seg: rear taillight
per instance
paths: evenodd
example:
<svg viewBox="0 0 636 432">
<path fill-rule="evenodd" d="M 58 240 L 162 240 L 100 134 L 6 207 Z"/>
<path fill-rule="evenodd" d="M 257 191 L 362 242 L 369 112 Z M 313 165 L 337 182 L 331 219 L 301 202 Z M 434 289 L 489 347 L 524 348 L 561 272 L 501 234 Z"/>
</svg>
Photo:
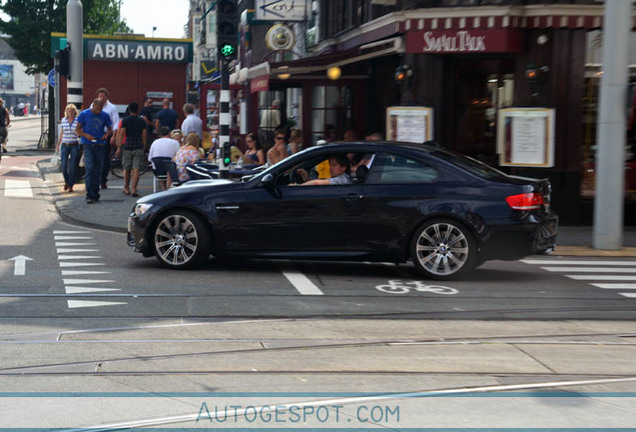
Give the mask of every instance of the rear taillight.
<svg viewBox="0 0 636 432">
<path fill-rule="evenodd" d="M 539 209 L 544 204 L 543 195 L 536 193 L 525 193 L 523 194 L 514 195 L 506 197 L 506 201 L 511 208 L 517 210 L 530 210 Z"/>
</svg>

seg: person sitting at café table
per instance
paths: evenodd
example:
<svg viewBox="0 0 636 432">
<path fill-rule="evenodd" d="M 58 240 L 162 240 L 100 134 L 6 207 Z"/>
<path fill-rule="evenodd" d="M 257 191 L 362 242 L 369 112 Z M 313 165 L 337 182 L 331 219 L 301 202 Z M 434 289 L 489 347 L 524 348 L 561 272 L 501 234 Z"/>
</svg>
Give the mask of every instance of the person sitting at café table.
<svg viewBox="0 0 636 432">
<path fill-rule="evenodd" d="M 275 142 L 273 147 L 268 150 L 267 155 L 267 161 L 270 166 L 275 164 L 283 160 L 289 156 L 287 150 L 285 141 L 286 133 L 284 129 L 280 128 L 276 130 L 274 137 Z"/>
<path fill-rule="evenodd" d="M 353 180 L 349 174 L 349 168 L 350 164 L 346 154 L 337 154 L 329 157 L 329 163 L 331 178 L 309 180 L 309 176 L 306 170 L 300 169 L 296 172 L 304 179 L 302 186 L 317 185 L 342 185 L 353 184 Z"/>
<path fill-rule="evenodd" d="M 189 180 L 189 176 L 186 169 L 186 165 L 190 165 L 195 163 L 201 158 L 201 154 L 199 150 L 200 146 L 200 139 L 196 133 L 192 132 L 186 138 L 184 144 L 177 152 L 173 159 L 177 167 L 178 179 L 181 183 Z M 171 179 L 168 178 L 167 184 L 171 184 Z"/>
<path fill-rule="evenodd" d="M 263 165 L 265 162 L 265 155 L 257 138 L 254 133 L 247 133 L 245 140 L 248 148 L 244 155 L 244 165 Z"/>
</svg>

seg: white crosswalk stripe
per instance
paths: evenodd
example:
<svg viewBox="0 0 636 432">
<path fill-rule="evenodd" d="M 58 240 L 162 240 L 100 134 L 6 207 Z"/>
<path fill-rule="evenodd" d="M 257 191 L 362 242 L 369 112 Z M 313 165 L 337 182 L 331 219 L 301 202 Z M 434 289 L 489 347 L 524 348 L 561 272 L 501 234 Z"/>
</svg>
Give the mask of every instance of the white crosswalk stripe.
<svg viewBox="0 0 636 432">
<path fill-rule="evenodd" d="M 29 180 L 5 180 L 4 193 L 5 197 L 26 198 L 32 198 L 33 194 Z"/>
<path fill-rule="evenodd" d="M 583 260 L 565 260 L 558 258 L 553 259 L 526 259 L 520 261 L 526 264 L 537 265 L 542 269 L 546 271 L 560 273 L 565 273 L 564 276 L 574 280 L 582 280 L 597 288 L 622 291 L 636 290 L 636 282 L 630 283 L 624 281 L 636 281 L 636 276 L 629 273 L 636 273 L 636 260 Z M 617 294 L 629 298 L 636 298 L 636 292 L 617 292 Z M 603 281 L 608 283 L 598 283 Z"/>
<path fill-rule="evenodd" d="M 70 246 L 92 246 L 96 244 L 90 232 L 82 231 L 57 231 L 53 232 L 58 255 L 59 267 L 64 268 L 71 268 L 101 266 L 105 266 L 105 263 L 94 261 L 103 257 L 92 254 L 100 250 L 95 248 L 64 248 Z M 87 278 L 63 278 L 66 295 L 106 296 L 105 292 L 117 292 L 122 290 L 117 288 L 103 287 L 98 285 L 114 283 L 116 280 L 104 279 L 91 279 L 91 275 L 102 275 L 112 273 L 108 271 L 74 270 L 61 270 L 62 276 L 83 276 Z M 124 302 L 77 300 L 67 300 L 67 306 L 71 309 L 75 308 L 98 307 L 128 304 Z M 89 284 L 94 286 L 89 287 L 83 286 Z"/>
</svg>

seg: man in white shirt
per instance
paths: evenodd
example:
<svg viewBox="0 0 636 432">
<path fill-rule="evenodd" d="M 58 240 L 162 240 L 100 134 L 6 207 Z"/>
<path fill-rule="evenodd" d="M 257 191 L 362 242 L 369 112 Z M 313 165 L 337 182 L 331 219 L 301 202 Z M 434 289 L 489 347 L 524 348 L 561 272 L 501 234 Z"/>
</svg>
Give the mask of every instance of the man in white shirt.
<svg viewBox="0 0 636 432">
<path fill-rule="evenodd" d="M 101 100 L 104 103 L 102 111 L 109 115 L 111 122 L 112 131 L 113 131 L 110 141 L 110 143 L 104 146 L 104 152 L 105 152 L 103 169 L 101 179 L 101 188 L 106 190 L 107 186 L 108 174 L 110 170 L 110 163 L 111 145 L 116 145 L 117 129 L 119 129 L 119 119 L 120 121 L 118 110 L 116 106 L 108 100 L 109 94 L 108 90 L 105 88 L 99 88 L 96 92 L 97 99 Z"/>
<path fill-rule="evenodd" d="M 170 138 L 171 129 L 167 126 L 162 126 L 159 131 L 161 137 L 152 143 L 148 156 L 148 160 L 152 163 L 152 159 L 156 157 L 166 157 L 173 158 L 176 154 L 180 147 L 179 141 Z M 153 169 L 155 169 L 154 162 L 153 165 Z"/>
<path fill-rule="evenodd" d="M 186 103 L 183 108 L 184 113 L 186 117 L 182 124 L 181 130 L 185 138 L 189 133 L 194 132 L 199 136 L 199 139 L 202 139 L 203 126 L 202 121 L 199 117 L 194 114 L 194 107 L 191 103 Z"/>
</svg>

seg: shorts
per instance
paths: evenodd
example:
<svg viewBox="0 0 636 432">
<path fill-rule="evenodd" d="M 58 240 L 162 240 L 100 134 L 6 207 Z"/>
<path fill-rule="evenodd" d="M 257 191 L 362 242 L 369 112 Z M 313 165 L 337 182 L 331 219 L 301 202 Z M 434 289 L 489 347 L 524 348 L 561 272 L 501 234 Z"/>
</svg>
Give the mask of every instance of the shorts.
<svg viewBox="0 0 636 432">
<path fill-rule="evenodd" d="M 123 170 L 128 171 L 132 169 L 141 169 L 145 158 L 145 153 L 143 149 L 137 149 L 135 150 L 123 150 L 122 159 L 122 164 Z"/>
<path fill-rule="evenodd" d="M 5 127 L 0 127 L 0 143 L 4 143 L 6 141 L 7 135 L 7 128 Z"/>
</svg>

